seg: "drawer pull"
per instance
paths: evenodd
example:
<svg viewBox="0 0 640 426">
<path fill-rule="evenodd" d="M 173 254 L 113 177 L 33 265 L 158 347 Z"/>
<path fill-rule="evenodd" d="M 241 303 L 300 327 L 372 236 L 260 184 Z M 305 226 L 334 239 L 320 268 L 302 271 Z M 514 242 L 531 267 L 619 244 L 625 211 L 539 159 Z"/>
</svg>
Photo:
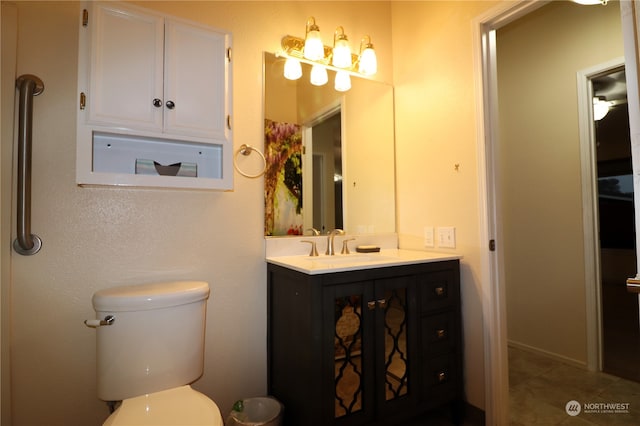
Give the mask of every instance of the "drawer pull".
<svg viewBox="0 0 640 426">
<path fill-rule="evenodd" d="M 436 295 L 436 296 L 441 297 L 445 294 L 445 290 L 444 287 L 440 286 L 439 286 L 435 288 L 434 291 Z"/>
<path fill-rule="evenodd" d="M 441 371 L 436 375 L 438 383 L 443 383 L 447 381 L 448 377 L 446 373 L 447 372 Z"/>
<path fill-rule="evenodd" d="M 445 329 L 438 329 L 437 331 L 436 329 L 435 335 L 438 340 L 441 340 L 447 337 L 447 333 Z"/>
</svg>

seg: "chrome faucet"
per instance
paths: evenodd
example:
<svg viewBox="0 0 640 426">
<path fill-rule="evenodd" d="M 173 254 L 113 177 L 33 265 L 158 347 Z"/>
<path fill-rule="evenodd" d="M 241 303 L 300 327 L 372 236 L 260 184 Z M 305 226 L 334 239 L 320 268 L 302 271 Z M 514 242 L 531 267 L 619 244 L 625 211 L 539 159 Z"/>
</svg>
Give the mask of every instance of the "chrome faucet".
<svg viewBox="0 0 640 426">
<path fill-rule="evenodd" d="M 328 233 L 327 249 L 326 250 L 325 254 L 328 255 L 333 255 L 335 254 L 334 249 L 334 244 L 333 246 L 335 234 L 336 235 L 343 235 L 346 233 L 341 229 L 334 229 Z"/>
</svg>

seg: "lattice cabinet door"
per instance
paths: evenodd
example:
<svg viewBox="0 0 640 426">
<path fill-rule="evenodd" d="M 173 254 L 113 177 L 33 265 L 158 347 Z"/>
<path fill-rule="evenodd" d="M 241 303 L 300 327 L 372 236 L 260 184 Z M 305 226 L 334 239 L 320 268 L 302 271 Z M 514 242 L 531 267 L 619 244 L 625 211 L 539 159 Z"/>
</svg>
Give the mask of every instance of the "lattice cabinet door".
<svg viewBox="0 0 640 426">
<path fill-rule="evenodd" d="M 419 395 L 417 352 L 419 343 L 417 339 L 417 310 L 415 292 L 415 276 L 411 275 L 375 280 L 376 324 L 375 328 L 376 360 L 375 372 L 376 376 L 377 417 L 384 417 L 388 414 L 411 408 L 415 403 Z"/>
<path fill-rule="evenodd" d="M 374 419 L 375 413 L 375 378 L 373 370 L 375 365 L 374 341 L 375 311 L 370 308 L 372 302 L 375 306 L 373 284 L 370 280 L 325 288 L 325 343 L 330 349 L 326 351 L 328 364 L 325 377 L 332 380 L 326 382 L 331 391 L 326 393 L 331 397 L 326 401 L 327 415 L 325 424 L 364 424 Z"/>
</svg>

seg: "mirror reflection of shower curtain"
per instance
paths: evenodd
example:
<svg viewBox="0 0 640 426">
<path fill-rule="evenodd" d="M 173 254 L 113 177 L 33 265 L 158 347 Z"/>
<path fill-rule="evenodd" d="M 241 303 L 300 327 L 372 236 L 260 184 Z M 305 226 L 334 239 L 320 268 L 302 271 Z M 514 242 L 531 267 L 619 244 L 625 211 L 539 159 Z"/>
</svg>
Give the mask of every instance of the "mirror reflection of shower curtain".
<svg viewBox="0 0 640 426">
<path fill-rule="evenodd" d="M 302 235 L 304 231 L 302 213 L 302 137 L 301 126 L 292 123 L 276 122 L 265 118 L 265 157 L 266 161 L 265 178 L 265 235 Z"/>
</svg>

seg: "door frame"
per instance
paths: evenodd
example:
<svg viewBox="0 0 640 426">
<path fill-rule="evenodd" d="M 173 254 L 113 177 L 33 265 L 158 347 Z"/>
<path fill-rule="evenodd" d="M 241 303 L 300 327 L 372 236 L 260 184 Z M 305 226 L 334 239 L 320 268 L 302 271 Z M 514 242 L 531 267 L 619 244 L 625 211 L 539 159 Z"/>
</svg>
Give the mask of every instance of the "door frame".
<svg viewBox="0 0 640 426">
<path fill-rule="evenodd" d="M 577 87 L 581 166 L 584 249 L 586 300 L 587 352 L 587 368 L 591 371 L 602 371 L 602 316 L 600 251 L 598 235 L 599 214 L 597 200 L 597 156 L 595 146 L 595 132 L 592 103 L 593 93 L 591 79 L 625 66 L 624 57 L 619 57 L 577 72 Z"/>
<path fill-rule="evenodd" d="M 479 201 L 480 241 L 489 244 L 494 243 L 498 251 L 483 250 L 481 259 L 482 297 L 484 327 L 485 391 L 486 425 L 509 424 L 509 394 L 506 313 L 506 296 L 504 280 L 504 259 L 500 249 L 503 245 L 500 212 L 497 208 L 500 191 L 500 182 L 496 165 L 498 161 L 498 119 L 496 53 L 496 30 L 549 3 L 545 0 L 537 1 L 520 0 L 516 3 L 502 3 L 490 9 L 473 20 L 474 70 L 476 93 L 478 173 Z M 633 1 L 620 0 L 626 65 L 634 177 L 634 188 L 640 189 L 640 101 L 638 95 L 637 48 L 636 29 L 640 18 L 636 13 Z M 640 212 L 640 197 L 635 197 L 636 223 Z M 640 233 L 636 233 L 636 244 L 640 248 Z"/>
<path fill-rule="evenodd" d="M 547 4 L 550 1 L 531 1 L 521 0 L 516 3 L 502 3 L 490 9 L 473 20 L 474 72 L 476 92 L 478 173 L 480 225 L 480 241 L 487 244 L 487 249 L 482 251 L 482 279 L 483 284 L 482 297 L 484 332 L 485 404 L 485 417 L 487 425 L 498 425 L 509 424 L 509 394 L 506 313 L 506 294 L 504 282 L 504 258 L 500 249 L 503 245 L 500 211 L 496 207 L 498 203 L 500 181 L 495 166 L 498 162 L 498 119 L 496 53 L 496 30 Z M 496 245 L 497 250 L 490 250 L 491 242 Z"/>
</svg>

